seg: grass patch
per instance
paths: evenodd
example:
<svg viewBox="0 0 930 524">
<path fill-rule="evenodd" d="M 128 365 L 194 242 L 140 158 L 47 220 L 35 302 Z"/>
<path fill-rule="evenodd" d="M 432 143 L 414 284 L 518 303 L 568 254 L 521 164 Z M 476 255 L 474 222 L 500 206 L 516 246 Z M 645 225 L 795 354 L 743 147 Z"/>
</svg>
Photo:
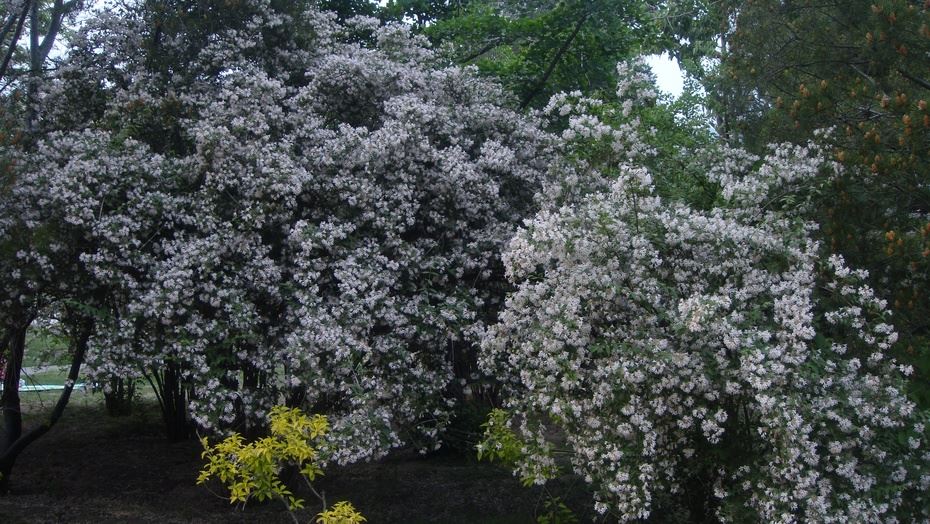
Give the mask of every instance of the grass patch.
<svg viewBox="0 0 930 524">
<path fill-rule="evenodd" d="M 68 340 L 62 337 L 43 329 L 35 329 L 29 331 L 26 340 L 26 345 L 23 358 L 23 367 L 30 367 L 52 365 L 64 365 L 68 364 L 70 360 L 68 356 Z"/>
<path fill-rule="evenodd" d="M 25 381 L 26 385 L 63 385 L 67 378 L 67 369 L 62 367 L 63 368 L 55 368 L 44 370 L 38 373 L 26 373 L 25 371 L 21 374 L 21 378 Z M 82 382 L 85 381 L 79 378 L 78 382 Z"/>
<path fill-rule="evenodd" d="M 26 391 L 20 391 L 20 400 L 24 423 L 28 424 L 32 421 L 36 421 L 50 414 L 55 405 L 58 401 L 62 392 L 61 390 L 38 391 Z M 96 409 L 99 405 L 99 409 L 103 410 L 103 395 L 94 393 L 89 389 L 74 389 L 71 395 L 68 406 L 65 411 L 66 415 L 72 410 L 89 409 Z"/>
</svg>

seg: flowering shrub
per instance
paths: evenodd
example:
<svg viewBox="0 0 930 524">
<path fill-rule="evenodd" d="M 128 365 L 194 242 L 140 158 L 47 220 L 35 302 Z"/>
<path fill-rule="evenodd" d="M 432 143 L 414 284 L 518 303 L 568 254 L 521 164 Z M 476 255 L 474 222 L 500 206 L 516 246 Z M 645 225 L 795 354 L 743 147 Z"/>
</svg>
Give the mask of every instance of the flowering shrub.
<svg viewBox="0 0 930 524">
<path fill-rule="evenodd" d="M 234 434 L 211 447 L 206 438 L 200 439 L 205 451 L 201 455 L 208 462 L 196 480 L 199 485 L 212 478 L 218 478 L 229 490 L 230 503 L 244 503 L 253 498 L 258 500 L 279 499 L 292 511 L 304 507 L 304 501 L 296 497 L 278 476 L 286 465 L 296 467 L 312 490 L 312 481 L 324 473 L 317 462 L 319 455 L 318 448 L 329 429 L 326 417 L 319 415 L 309 417 L 298 410 L 277 406 L 270 411 L 271 435 L 246 445 L 239 434 Z M 360 523 L 366 520 L 350 503 L 341 500 L 328 510 L 323 499 L 324 508 L 316 522 L 346 524 Z"/>
<path fill-rule="evenodd" d="M 341 501 L 334 504 L 332 508 L 324 511 L 319 514 L 316 521 L 319 524 L 359 524 L 368 520 L 358 513 L 349 502 Z"/>
<path fill-rule="evenodd" d="M 618 173 L 606 188 L 539 212 L 513 239 L 504 257 L 507 276 L 515 286 L 497 323 L 487 331 L 483 344 L 482 369 L 505 383 L 510 430 L 522 440 L 516 468 L 523 477 L 544 483 L 554 463 L 550 436 L 558 429 L 571 452 L 571 467 L 596 489 L 596 508 L 629 522 L 677 504 L 666 495 L 684 494 L 692 519 L 718 518 L 731 521 L 817 522 L 910 520 L 925 510 L 922 493 L 930 486 L 924 419 L 905 395 L 903 377 L 912 372 L 886 355 L 897 339 L 887 307 L 864 282 L 865 274 L 849 269 L 837 255 L 825 259 L 809 224 L 793 218 L 784 195 L 795 194 L 809 176 L 832 167 L 815 150 L 784 146 L 761 160 L 731 149 L 709 160 L 708 178 L 721 187 L 716 205 L 704 211 L 657 195 L 650 171 L 624 158 L 607 168 Z M 495 453 L 514 454 L 512 442 Z"/>
<path fill-rule="evenodd" d="M 200 428 L 249 430 L 261 424 L 271 407 L 283 401 L 306 404 L 328 414 L 332 427 L 323 458 L 343 462 L 378 456 L 411 439 L 428 446 L 449 415 L 446 394 L 456 360 L 473 353 L 474 332 L 500 304 L 503 273 L 498 254 L 520 219 L 531 214 L 555 153 L 554 138 L 541 131 L 536 122 L 507 109 L 501 89 L 460 68 L 435 68 L 431 52 L 404 28 L 361 17 L 344 24 L 312 8 L 296 11 L 290 3 L 249 0 L 230 7 L 209 37 L 182 31 L 153 44 L 143 15 L 112 16 L 91 24 L 59 76 L 44 89 L 43 126 L 72 130 L 50 134 L 29 163 L 21 182 L 42 209 L 54 206 L 82 235 L 80 261 L 107 288 L 109 316 L 99 324 L 88 359 L 99 378 L 148 374 L 158 384 L 181 384 L 190 391 L 190 415 Z M 175 377 L 157 378 L 168 369 Z"/>
</svg>

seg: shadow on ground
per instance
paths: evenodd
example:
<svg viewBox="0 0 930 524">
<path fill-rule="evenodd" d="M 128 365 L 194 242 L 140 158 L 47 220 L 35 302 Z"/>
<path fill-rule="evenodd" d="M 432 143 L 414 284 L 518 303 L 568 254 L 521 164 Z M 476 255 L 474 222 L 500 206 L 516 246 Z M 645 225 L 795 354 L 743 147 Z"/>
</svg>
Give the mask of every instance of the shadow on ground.
<svg viewBox="0 0 930 524">
<path fill-rule="evenodd" d="M 161 523 L 292 522 L 290 515 L 276 504 L 256 504 L 241 511 L 194 481 L 201 465 L 199 442 L 168 443 L 162 436 L 160 420 L 153 406 L 142 406 L 133 417 L 116 419 L 105 416 L 98 403 L 78 398 L 55 428 L 23 453 L 12 476 L 13 493 L 0 499 L 0 519 L 4 524 L 44 522 L 157 522 Z M 533 523 L 542 510 L 546 497 L 541 488 L 524 488 L 510 473 L 465 454 L 449 452 L 424 457 L 408 451 L 400 451 L 381 461 L 328 470 L 317 486 L 325 491 L 328 501 L 349 500 L 368 518 L 368 523 Z M 549 490 L 566 498 L 583 522 L 587 499 L 578 481 L 564 478 Z M 299 514 L 300 522 L 310 522 L 319 508 L 311 506 L 308 498 L 308 509 Z"/>
</svg>

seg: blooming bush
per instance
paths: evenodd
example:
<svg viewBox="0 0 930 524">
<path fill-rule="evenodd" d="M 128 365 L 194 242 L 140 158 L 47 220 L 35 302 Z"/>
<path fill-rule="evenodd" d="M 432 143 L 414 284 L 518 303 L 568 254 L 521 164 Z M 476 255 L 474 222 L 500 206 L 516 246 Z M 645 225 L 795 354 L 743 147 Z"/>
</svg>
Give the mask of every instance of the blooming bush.
<svg viewBox="0 0 930 524">
<path fill-rule="evenodd" d="M 618 173 L 605 188 L 543 210 L 516 235 L 504 256 L 506 275 L 517 288 L 483 341 L 482 369 L 504 382 L 510 429 L 523 443 L 515 467 L 522 477 L 543 483 L 556 465 L 552 435 L 560 435 L 571 454 L 571 467 L 595 488 L 596 508 L 628 522 L 686 503 L 692 519 L 718 518 L 731 521 L 823 522 L 911 520 L 925 510 L 922 494 L 930 486 L 925 421 L 905 395 L 903 377 L 912 372 L 886 355 L 897 339 L 886 305 L 839 256 L 824 257 L 811 232 L 815 226 L 793 218 L 794 198 L 812 175 L 832 167 L 813 149 L 783 146 L 761 160 L 736 150 L 714 152 L 707 177 L 720 188 L 717 204 L 705 210 L 656 195 L 652 172 L 623 157 L 606 169 Z M 507 439 L 498 420 L 487 446 Z"/>
<path fill-rule="evenodd" d="M 455 362 L 472 359 L 475 329 L 500 305 L 503 273 L 498 254 L 520 219 L 531 214 L 555 153 L 555 141 L 532 120 L 506 108 L 507 99 L 498 86 L 479 79 L 468 69 L 435 67 L 431 52 L 405 28 L 359 17 L 344 25 L 313 8 L 295 10 L 294 4 L 251 0 L 229 7 L 228 22 L 204 38 L 190 26 L 153 44 L 145 15 L 112 17 L 93 23 L 43 97 L 46 127 L 71 130 L 49 135 L 22 180 L 40 205 L 63 210 L 64 220 L 89 232 L 79 257 L 96 279 L 107 286 L 109 315 L 97 330 L 88 360 L 98 377 L 135 376 L 141 370 L 165 390 L 169 382 L 188 388 L 190 416 L 201 428 L 251 430 L 261 425 L 271 407 L 284 401 L 309 405 L 328 414 L 332 427 L 323 459 L 344 462 L 377 456 L 411 439 L 428 446 L 449 415 L 448 387 Z M 101 103 L 78 107 L 74 92 Z M 161 401 L 185 403 L 183 395 Z"/>
</svg>

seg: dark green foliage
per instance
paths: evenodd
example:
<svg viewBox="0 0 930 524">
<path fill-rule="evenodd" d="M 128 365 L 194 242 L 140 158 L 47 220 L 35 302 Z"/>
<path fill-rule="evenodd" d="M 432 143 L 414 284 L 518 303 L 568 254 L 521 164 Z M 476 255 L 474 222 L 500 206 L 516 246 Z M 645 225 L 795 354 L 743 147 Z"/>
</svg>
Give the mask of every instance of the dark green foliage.
<svg viewBox="0 0 930 524">
<path fill-rule="evenodd" d="M 479 1 L 456 3 L 443 3 L 443 8 L 430 11 L 433 22 L 424 26 L 424 32 L 457 63 L 474 64 L 483 72 L 497 77 L 516 94 L 523 107 L 544 105 L 555 92 L 579 90 L 589 93 L 611 89 L 615 80 L 615 63 L 650 48 L 655 40 L 655 27 L 646 3 L 609 0 L 593 2 L 576 0 L 530 2 L 501 2 Z M 426 4 L 435 7 L 435 3 L 410 2 L 417 5 Z"/>
<path fill-rule="evenodd" d="M 897 356 L 919 368 L 913 388 L 924 406 L 930 405 L 930 393 L 925 385 L 930 374 L 930 303 L 925 299 L 930 291 L 930 195 L 926 182 L 930 173 L 930 57 L 930 12 L 926 3 L 901 0 L 863 0 L 826 2 L 757 0 L 740 5 L 731 11 L 735 24 L 728 36 L 728 50 L 722 70 L 722 82 L 742 96 L 730 110 L 739 117 L 731 120 L 733 132 L 747 145 L 760 150 L 765 142 L 818 140 L 827 144 L 845 169 L 830 191 L 820 195 L 819 213 L 810 217 L 822 225 L 822 238 L 832 251 L 843 254 L 852 266 L 870 270 L 873 287 L 893 305 L 895 325 L 902 334 Z M 833 133 L 819 138 L 815 130 L 833 128 Z"/>
<path fill-rule="evenodd" d="M 347 19 L 356 16 L 376 16 L 378 12 L 378 7 L 377 3 L 370 0 L 318 0 L 316 3 L 321 9 L 334 12 L 338 15 L 340 19 Z"/>
<path fill-rule="evenodd" d="M 380 10 L 381 17 L 385 19 L 410 23 L 421 29 L 436 22 L 459 14 L 466 8 L 473 4 L 478 3 L 474 0 L 389 0 Z"/>
</svg>

